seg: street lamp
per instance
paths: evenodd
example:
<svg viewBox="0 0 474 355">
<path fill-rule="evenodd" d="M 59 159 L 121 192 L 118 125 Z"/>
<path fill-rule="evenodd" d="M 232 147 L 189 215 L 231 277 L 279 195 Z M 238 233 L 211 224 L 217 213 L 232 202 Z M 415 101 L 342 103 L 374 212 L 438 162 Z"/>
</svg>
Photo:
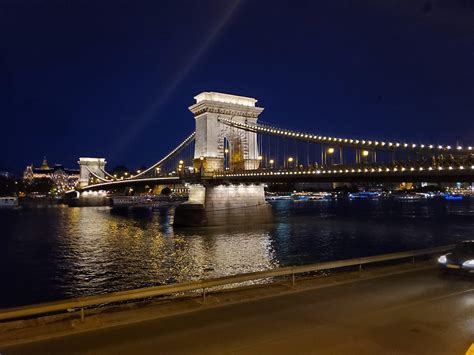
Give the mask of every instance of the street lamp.
<svg viewBox="0 0 474 355">
<path fill-rule="evenodd" d="M 293 157 L 289 157 L 287 160 L 289 169 L 291 167 L 291 163 L 295 160 L 294 159 Z"/>
</svg>

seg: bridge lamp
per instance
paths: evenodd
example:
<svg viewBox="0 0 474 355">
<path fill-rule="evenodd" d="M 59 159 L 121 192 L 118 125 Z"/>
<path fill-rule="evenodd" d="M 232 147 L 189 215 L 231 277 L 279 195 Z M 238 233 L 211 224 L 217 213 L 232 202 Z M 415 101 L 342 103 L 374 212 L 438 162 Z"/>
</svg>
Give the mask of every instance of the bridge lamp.
<svg viewBox="0 0 474 355">
<path fill-rule="evenodd" d="M 225 154 L 228 154 L 229 153 L 229 149 L 227 148 L 225 148 L 224 151 Z"/>
<path fill-rule="evenodd" d="M 128 174 L 128 172 L 125 172 L 124 175 L 127 176 Z"/>
<path fill-rule="evenodd" d="M 288 159 L 288 163 L 289 161 L 290 163 L 294 161 L 294 158 L 293 157 L 289 157 Z"/>
<path fill-rule="evenodd" d="M 138 175 L 140 172 L 141 174 L 141 170 L 137 170 Z"/>
<path fill-rule="evenodd" d="M 329 154 L 333 154 L 335 150 L 333 150 L 335 149 L 331 147 L 327 149 L 327 153 Z"/>
<path fill-rule="evenodd" d="M 263 158 L 260 154 L 258 157 L 258 161 L 259 159 L 261 161 Z"/>
<path fill-rule="evenodd" d="M 183 165 L 184 163 L 183 159 L 182 161 L 181 159 L 179 162 L 180 165 Z"/>
<path fill-rule="evenodd" d="M 362 156 L 367 157 L 369 155 L 369 151 L 367 150 L 363 150 L 362 152 Z"/>
<path fill-rule="evenodd" d="M 112 175 L 115 177 L 113 178 L 117 178 L 117 174 Z"/>
<path fill-rule="evenodd" d="M 274 160 L 272 159 L 270 159 L 269 162 L 270 164 L 274 164 Z"/>
</svg>

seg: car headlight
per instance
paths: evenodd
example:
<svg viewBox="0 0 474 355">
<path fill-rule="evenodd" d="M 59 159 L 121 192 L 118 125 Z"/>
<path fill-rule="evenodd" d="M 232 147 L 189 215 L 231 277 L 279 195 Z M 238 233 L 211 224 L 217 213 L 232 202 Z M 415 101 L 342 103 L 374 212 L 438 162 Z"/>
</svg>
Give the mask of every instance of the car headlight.
<svg viewBox="0 0 474 355">
<path fill-rule="evenodd" d="M 474 267 L 474 260 L 470 259 L 472 260 L 468 260 L 464 262 L 463 263 L 463 267 Z"/>
<path fill-rule="evenodd" d="M 438 258 L 438 263 L 443 264 L 447 263 L 447 256 L 445 255 L 443 255 Z"/>
</svg>

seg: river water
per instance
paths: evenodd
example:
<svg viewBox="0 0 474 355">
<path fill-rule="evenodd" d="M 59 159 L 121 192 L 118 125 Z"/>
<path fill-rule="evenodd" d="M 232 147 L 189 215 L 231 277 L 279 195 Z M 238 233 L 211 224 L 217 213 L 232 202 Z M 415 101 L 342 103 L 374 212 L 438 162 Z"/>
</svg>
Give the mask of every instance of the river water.
<svg viewBox="0 0 474 355">
<path fill-rule="evenodd" d="M 474 199 L 467 198 L 461 201 L 449 201 L 439 198 L 414 201 L 397 201 L 389 199 L 372 200 L 294 201 L 272 201 L 274 220 L 270 224 L 182 229 L 173 229 L 173 210 L 154 211 L 140 210 L 118 213 L 107 207 L 70 208 L 57 206 L 0 210 L 0 308 L 162 284 L 264 270 L 280 266 L 297 265 L 442 245 L 474 237 Z"/>
</svg>

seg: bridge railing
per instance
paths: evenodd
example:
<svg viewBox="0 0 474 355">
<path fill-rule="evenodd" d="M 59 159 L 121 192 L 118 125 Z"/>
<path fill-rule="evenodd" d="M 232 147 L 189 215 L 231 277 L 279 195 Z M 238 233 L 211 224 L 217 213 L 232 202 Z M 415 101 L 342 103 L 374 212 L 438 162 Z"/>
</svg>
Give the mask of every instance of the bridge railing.
<svg viewBox="0 0 474 355">
<path fill-rule="evenodd" d="M 411 258 L 414 263 L 416 256 L 427 256 L 446 252 L 453 249 L 453 244 L 439 247 L 379 255 L 319 263 L 300 266 L 277 268 L 270 270 L 222 277 L 218 278 L 143 288 L 126 291 L 115 292 L 101 295 L 90 296 L 21 307 L 0 310 L 0 321 L 30 317 L 53 313 L 58 313 L 73 310 L 79 310 L 81 314 L 81 320 L 84 320 L 84 309 L 96 306 L 128 301 L 132 301 L 159 296 L 163 296 L 192 291 L 200 291 L 204 300 L 207 292 L 211 288 L 277 277 L 290 276 L 293 284 L 295 283 L 295 275 L 312 272 L 358 266 L 360 271 L 363 265 L 374 263 Z"/>
</svg>

